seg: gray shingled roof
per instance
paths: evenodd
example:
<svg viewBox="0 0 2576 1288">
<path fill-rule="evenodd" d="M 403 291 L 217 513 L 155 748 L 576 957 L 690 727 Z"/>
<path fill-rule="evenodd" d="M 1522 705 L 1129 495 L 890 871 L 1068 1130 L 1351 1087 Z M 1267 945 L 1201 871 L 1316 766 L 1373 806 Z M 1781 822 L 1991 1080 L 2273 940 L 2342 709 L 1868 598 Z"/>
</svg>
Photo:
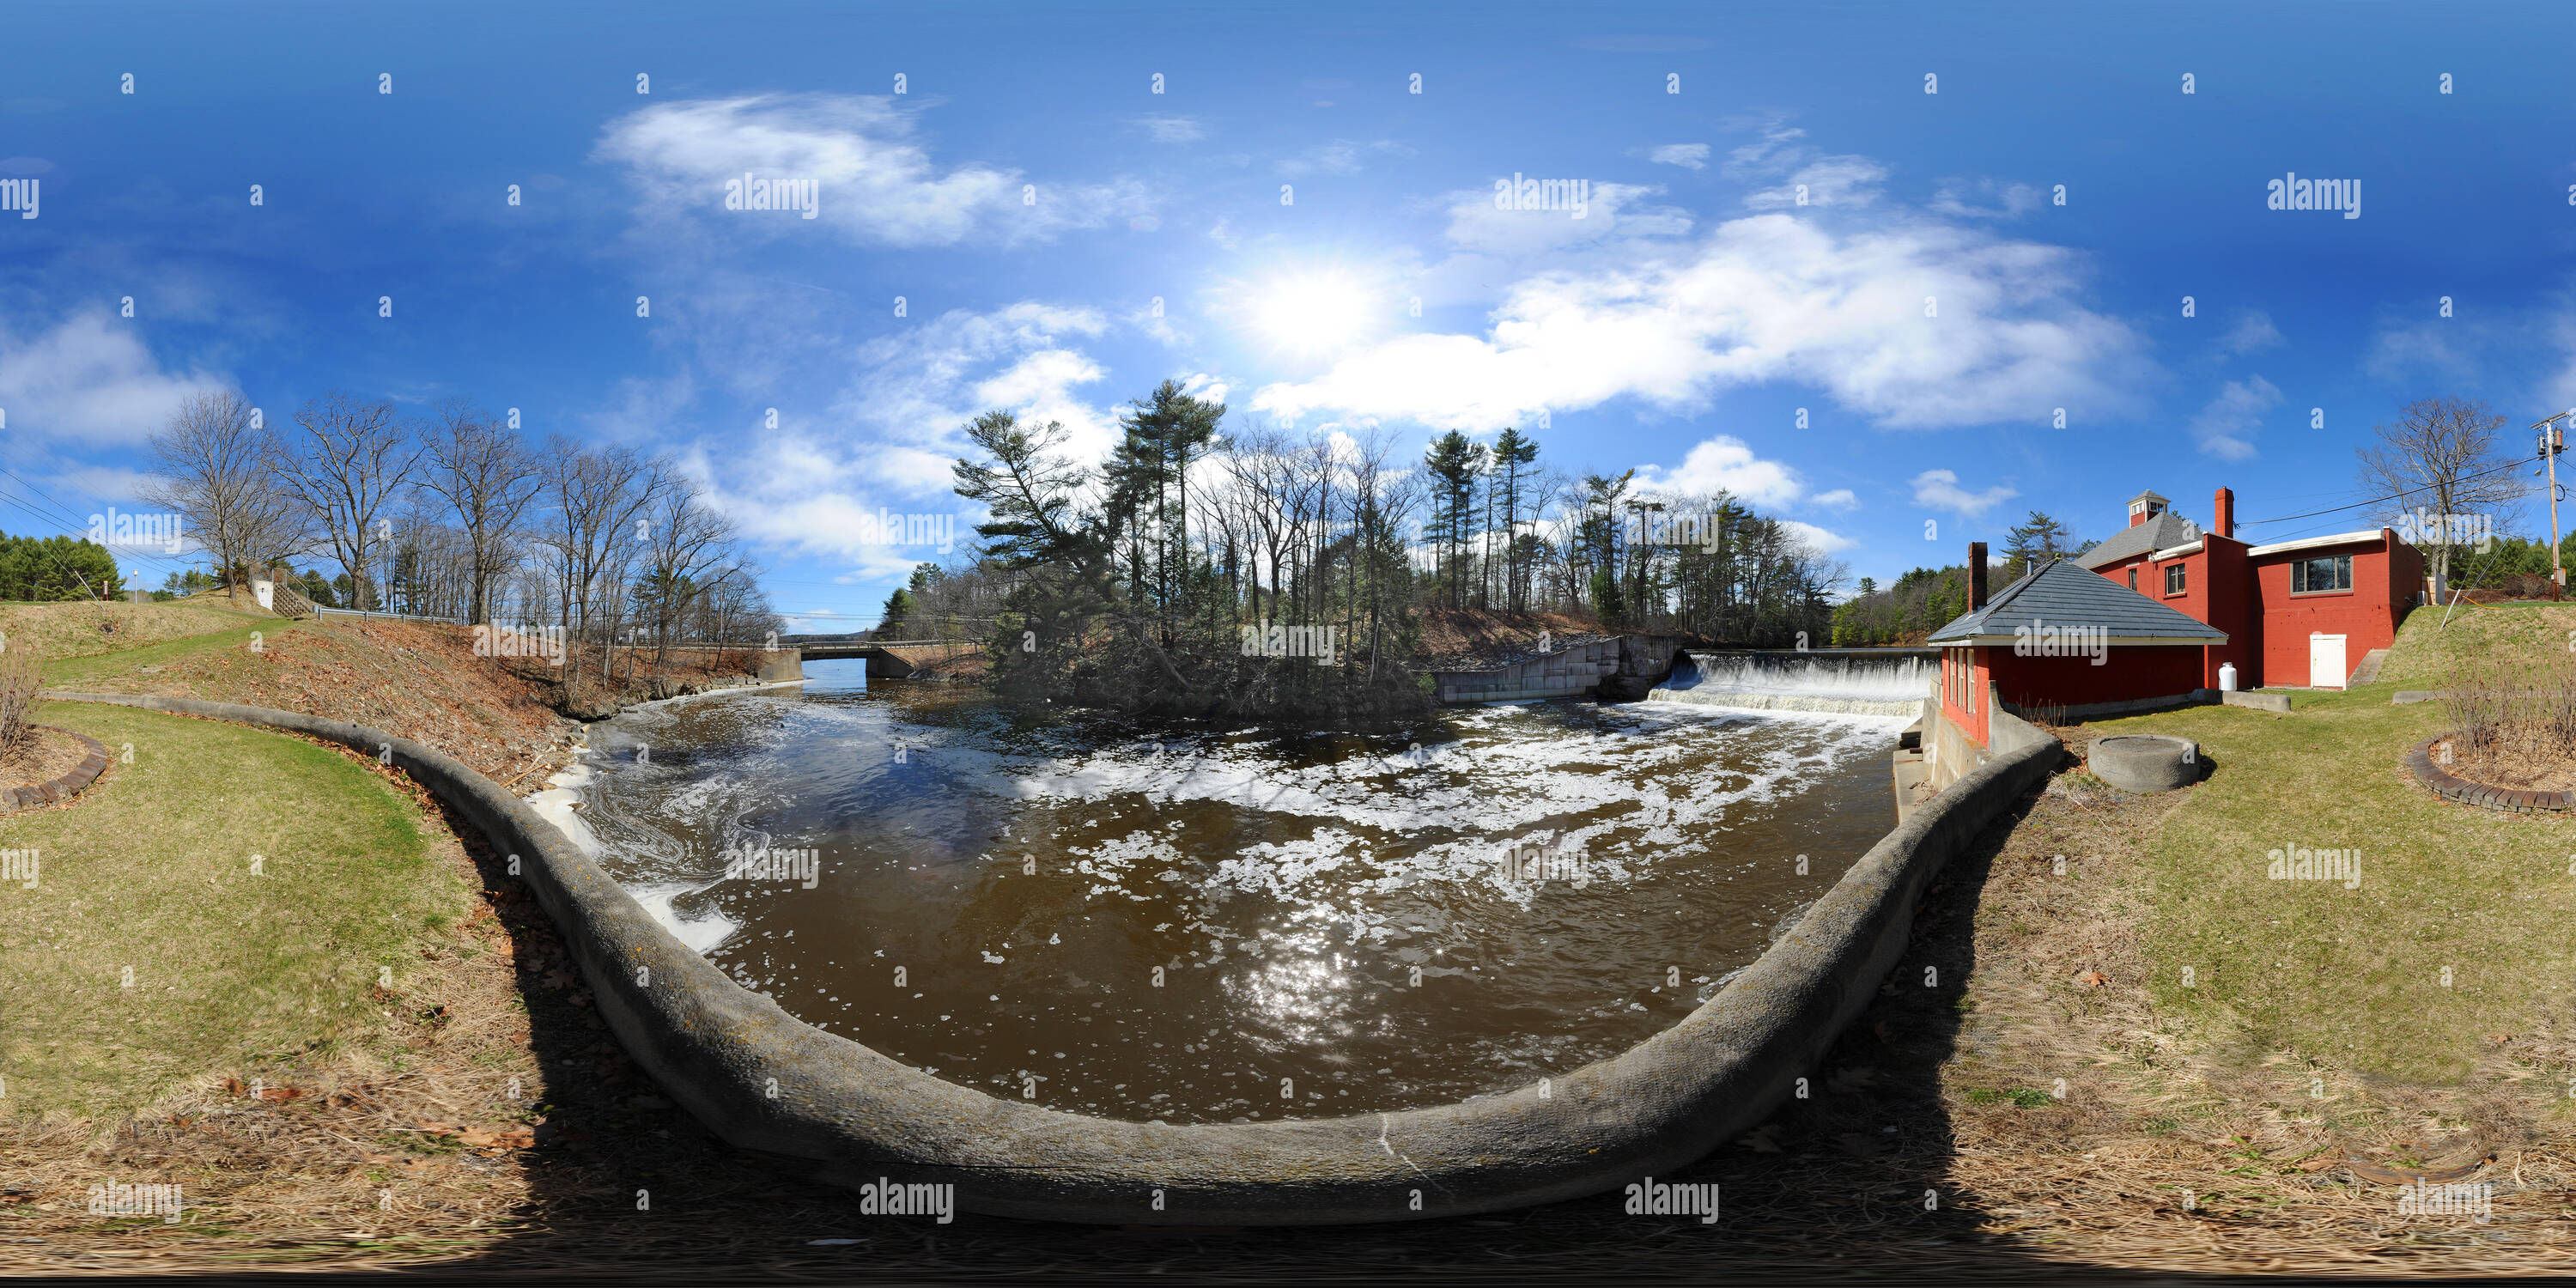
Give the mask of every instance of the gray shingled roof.
<svg viewBox="0 0 2576 1288">
<path fill-rule="evenodd" d="M 2110 638 L 2180 638 L 2225 643 L 2227 634 L 2062 558 L 2012 584 L 1979 610 L 1956 619 L 1931 634 L 1928 643 L 1958 642 L 1982 635 L 2010 635 L 2019 627 L 2102 627 Z"/>
<path fill-rule="evenodd" d="M 2194 522 L 2184 519 L 2168 510 L 2160 512 L 2144 523 L 2127 527 L 2074 559 L 2082 568 L 2093 569 L 2137 555 L 2187 544 L 2202 537 L 2201 531 Z"/>
</svg>

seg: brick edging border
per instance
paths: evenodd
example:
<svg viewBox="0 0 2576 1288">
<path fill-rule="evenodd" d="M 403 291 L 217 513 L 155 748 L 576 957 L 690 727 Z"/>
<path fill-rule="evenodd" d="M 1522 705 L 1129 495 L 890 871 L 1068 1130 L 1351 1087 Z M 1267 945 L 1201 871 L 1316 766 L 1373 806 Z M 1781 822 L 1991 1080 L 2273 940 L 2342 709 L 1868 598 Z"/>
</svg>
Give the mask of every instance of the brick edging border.
<svg viewBox="0 0 2576 1288">
<path fill-rule="evenodd" d="M 2497 787 L 2460 778 L 2433 763 L 2430 753 L 2433 745 L 2454 735 L 2436 734 L 2415 745 L 2401 760 L 2419 782 L 2439 795 L 2462 803 L 2505 812 L 2551 812 L 2576 810 L 2576 791 L 2547 792 Z"/>
<path fill-rule="evenodd" d="M 68 734 L 86 747 L 88 755 L 70 771 L 42 784 L 0 789 L 0 815 L 69 800 L 93 783 L 105 769 L 110 759 L 104 745 L 83 733 L 54 726 L 33 725 L 29 727 Z"/>
</svg>

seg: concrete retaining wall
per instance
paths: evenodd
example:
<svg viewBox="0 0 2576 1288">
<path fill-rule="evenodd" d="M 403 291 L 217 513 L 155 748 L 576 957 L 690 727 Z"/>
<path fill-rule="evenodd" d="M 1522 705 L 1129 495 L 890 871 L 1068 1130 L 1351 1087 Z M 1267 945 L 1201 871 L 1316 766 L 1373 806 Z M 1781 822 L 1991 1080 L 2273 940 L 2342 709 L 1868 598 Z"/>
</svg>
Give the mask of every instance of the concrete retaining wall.
<svg viewBox="0 0 2576 1288">
<path fill-rule="evenodd" d="M 1612 1190 L 1687 1165 L 1770 1114 L 1870 1000 L 1906 949 L 1914 904 L 1933 876 L 1999 812 L 2044 778 L 2057 757 L 2054 741 L 1996 755 L 1925 804 L 1868 852 L 1753 967 L 1676 1025 L 1618 1056 L 1521 1089 L 1460 1104 L 1351 1118 L 1235 1125 L 1163 1126 L 1096 1119 L 993 1097 L 937 1079 L 798 1021 L 682 946 L 560 832 L 491 782 L 436 750 L 361 726 L 251 707 L 152 696 L 47 694 L 298 730 L 390 758 L 512 855 L 589 978 L 602 1018 L 670 1096 L 736 1146 L 819 1162 L 832 1180 L 954 1183 L 957 1207 L 974 1212 L 1074 1222 L 1188 1225 L 1292 1225 L 1391 1221 L 1505 1210 Z"/>
<path fill-rule="evenodd" d="M 2052 758 L 2060 746 L 2054 735 L 2019 718 L 2000 698 L 1995 684 L 1986 685 L 1986 743 L 1978 743 L 1948 717 L 1940 699 L 1939 680 L 1936 674 L 1924 706 L 1921 740 L 1925 755 L 1923 777 L 1937 789 L 1944 789 L 1980 768 L 2002 758 L 2044 748 Z"/>
</svg>

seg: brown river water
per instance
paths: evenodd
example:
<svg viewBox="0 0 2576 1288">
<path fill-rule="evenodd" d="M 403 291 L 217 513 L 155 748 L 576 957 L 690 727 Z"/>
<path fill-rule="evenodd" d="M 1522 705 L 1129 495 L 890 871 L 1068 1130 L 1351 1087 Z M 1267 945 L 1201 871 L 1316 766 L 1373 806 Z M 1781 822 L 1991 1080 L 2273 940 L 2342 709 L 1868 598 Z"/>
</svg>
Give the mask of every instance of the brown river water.
<svg viewBox="0 0 2576 1288">
<path fill-rule="evenodd" d="M 1138 725 L 1098 714 L 1026 713 L 970 689 L 890 680 L 870 689 L 853 661 L 809 663 L 807 685 L 651 706 L 593 727 L 579 832 L 613 876 L 719 967 L 806 1021 L 959 1084 L 1072 1112 L 1177 1123 L 1319 1117 L 1427 1106 L 1511 1090 L 1619 1052 L 1677 1021 L 1739 969 L 1895 824 L 1886 759 L 1903 719 L 1581 701 L 1455 709 L 1403 736 Z"/>
</svg>

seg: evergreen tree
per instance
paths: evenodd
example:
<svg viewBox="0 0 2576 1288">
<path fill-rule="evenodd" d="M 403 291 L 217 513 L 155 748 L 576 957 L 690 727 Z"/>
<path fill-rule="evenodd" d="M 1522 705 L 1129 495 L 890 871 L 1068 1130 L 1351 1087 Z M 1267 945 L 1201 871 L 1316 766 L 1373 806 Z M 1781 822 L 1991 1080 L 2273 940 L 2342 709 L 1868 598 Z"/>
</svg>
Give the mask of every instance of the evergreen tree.
<svg viewBox="0 0 2576 1288">
<path fill-rule="evenodd" d="M 2073 552 L 2070 532 L 2064 524 L 2050 516 L 2034 509 L 2030 511 L 2026 523 L 2010 528 L 2004 553 L 2006 557 L 2004 569 L 2007 580 L 2017 580 L 2035 568 L 2044 566 L 2053 559 Z"/>
<path fill-rule="evenodd" d="M 1520 542 L 1518 526 L 1522 516 L 1524 471 L 1536 460 L 1540 448 L 1536 440 L 1522 434 L 1517 428 L 1508 427 L 1500 432 L 1492 449 L 1492 471 L 1489 489 L 1498 490 L 1501 507 L 1500 520 L 1505 542 L 1504 574 L 1506 607 L 1513 612 L 1527 611 L 1527 564 L 1525 553 L 1530 547 Z"/>
<path fill-rule="evenodd" d="M 1432 478 L 1431 521 L 1437 547 L 1446 550 L 1446 602 L 1452 607 L 1460 606 L 1466 538 L 1474 517 L 1475 482 L 1490 455 L 1484 446 L 1472 443 L 1463 433 L 1453 430 L 1433 440 L 1425 454 L 1425 468 Z"/>
<path fill-rule="evenodd" d="M 912 595 L 906 588 L 898 587 L 888 597 L 881 610 L 880 620 L 874 635 L 880 639 L 901 639 L 906 620 L 913 612 L 915 605 Z"/>
</svg>

